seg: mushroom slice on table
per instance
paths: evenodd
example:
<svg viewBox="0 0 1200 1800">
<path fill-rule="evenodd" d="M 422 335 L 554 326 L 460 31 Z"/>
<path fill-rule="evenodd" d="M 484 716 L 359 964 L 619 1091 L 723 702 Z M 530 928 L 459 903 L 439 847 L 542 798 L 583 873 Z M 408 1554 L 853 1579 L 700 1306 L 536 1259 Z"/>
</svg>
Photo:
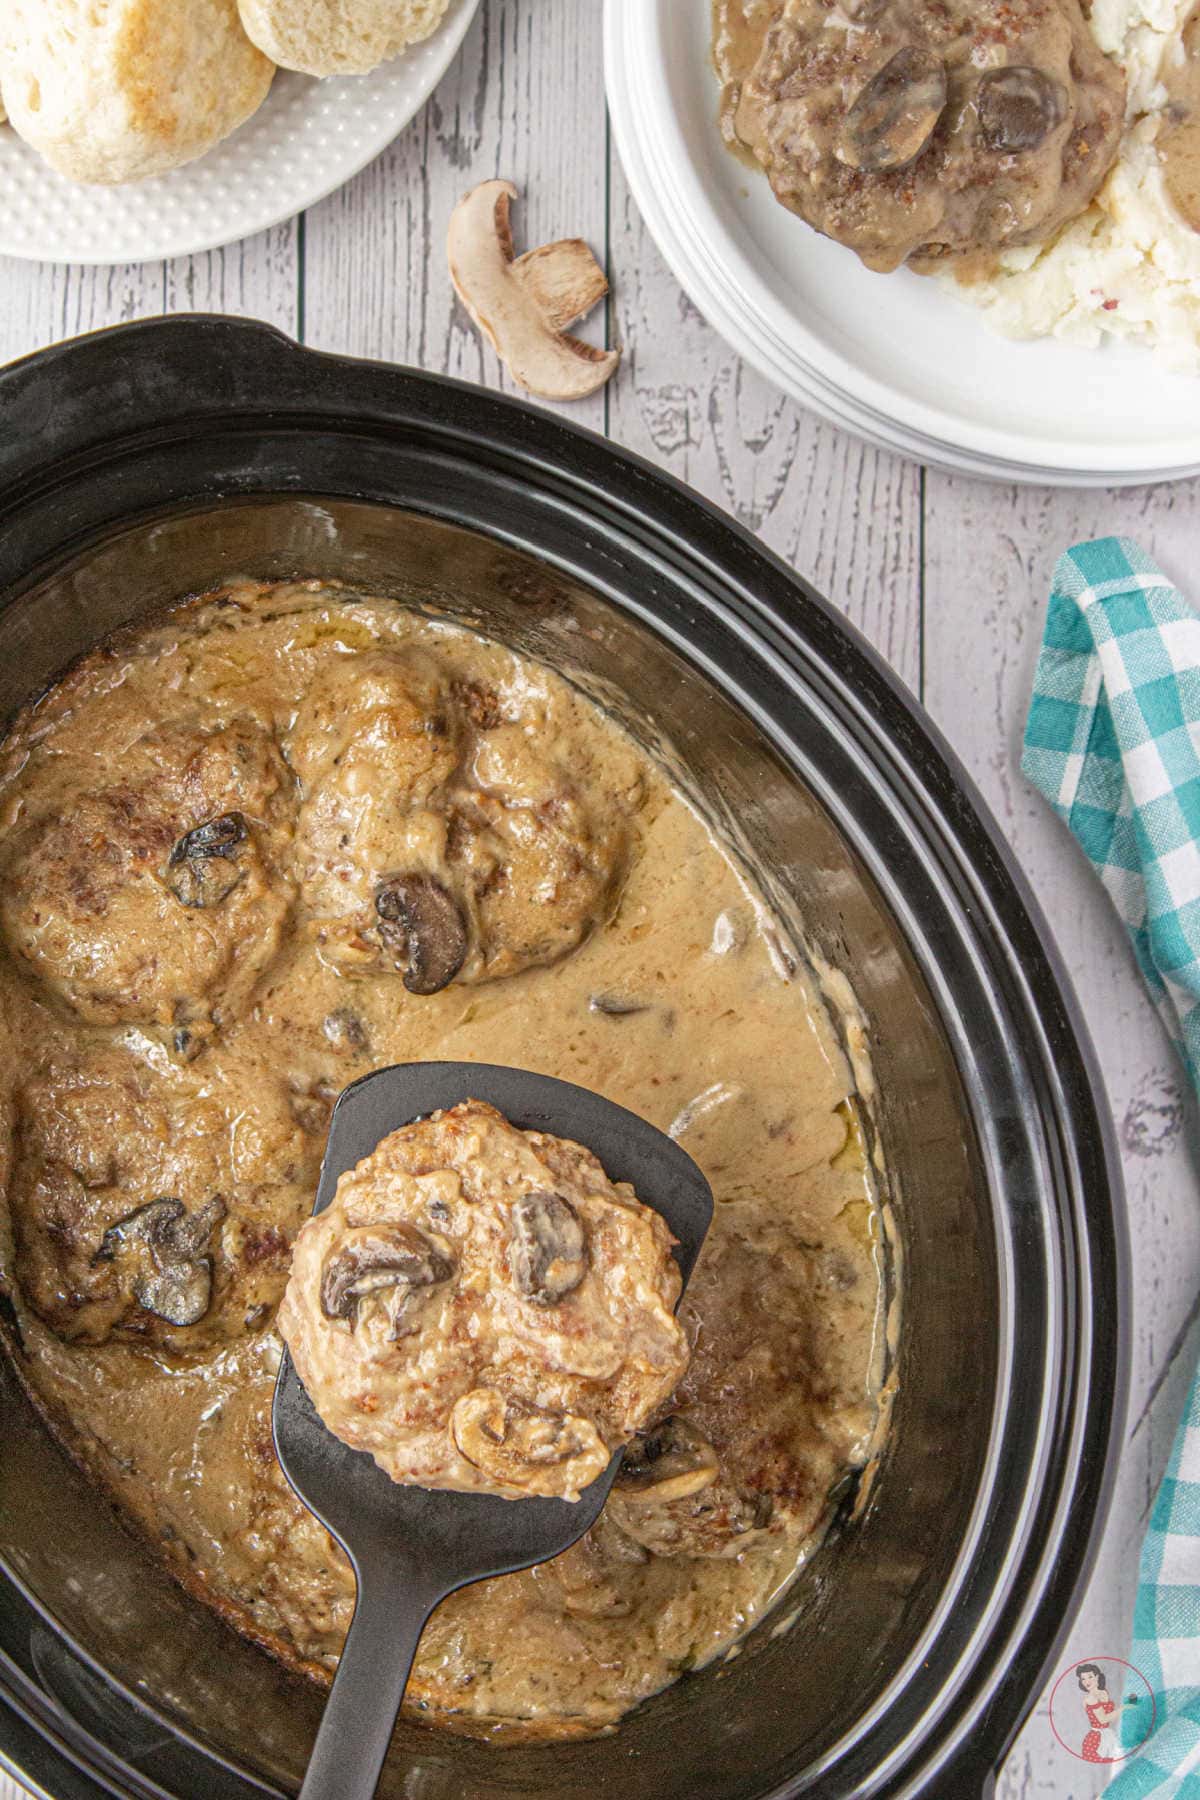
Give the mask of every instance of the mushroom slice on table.
<svg viewBox="0 0 1200 1800">
<path fill-rule="evenodd" d="M 448 253 L 452 283 L 468 312 L 520 385 L 541 398 L 561 400 L 584 398 L 609 381 L 620 361 L 620 351 L 599 349 L 571 335 L 567 328 L 585 315 L 609 292 L 607 278 L 583 239 L 567 239 L 515 256 L 509 209 L 518 192 L 511 182 L 493 179 L 474 188 L 456 205 L 449 226 Z"/>
</svg>

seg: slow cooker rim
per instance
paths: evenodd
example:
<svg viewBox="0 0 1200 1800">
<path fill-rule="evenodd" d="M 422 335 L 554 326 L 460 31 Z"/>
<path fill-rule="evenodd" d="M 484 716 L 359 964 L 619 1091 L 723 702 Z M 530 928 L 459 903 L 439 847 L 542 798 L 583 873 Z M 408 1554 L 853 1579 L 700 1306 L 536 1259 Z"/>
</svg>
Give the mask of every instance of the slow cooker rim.
<svg viewBox="0 0 1200 1800">
<path fill-rule="evenodd" d="M 609 502 L 626 509 L 639 536 L 648 529 L 646 518 L 637 508 L 644 504 L 627 490 L 645 487 L 660 497 L 665 493 L 679 511 L 702 509 L 711 530 L 734 539 L 733 555 L 739 566 L 736 587 L 806 668 L 814 653 L 782 609 L 782 598 L 750 593 L 752 570 L 760 568 L 773 588 L 782 581 L 793 603 L 797 593 L 826 620 L 834 639 L 849 645 L 852 659 L 865 662 L 876 683 L 888 690 L 892 703 L 932 753 L 935 775 L 939 758 L 951 801 L 967 800 L 967 820 L 977 837 L 981 835 L 1021 911 L 1052 978 L 1068 1035 L 1081 1059 L 1084 1077 L 1083 1093 L 1061 1098 L 1065 1112 L 1078 1111 L 1078 1101 L 1090 1101 L 1094 1124 L 1098 1124 L 1100 1161 L 1107 1174 L 1113 1216 L 1110 1220 L 1115 1267 L 1115 1284 L 1123 1301 L 1126 1282 L 1115 1155 L 1107 1112 L 1094 1106 L 1097 1087 L 1095 1059 L 1048 932 L 1027 886 L 960 763 L 918 706 L 855 631 L 790 570 L 733 521 L 674 481 L 632 454 L 515 401 L 492 395 L 447 379 L 402 371 L 387 371 L 392 379 L 439 397 L 455 393 L 465 402 L 469 396 L 473 440 L 481 437 L 480 409 L 487 409 L 496 420 L 506 459 L 546 462 L 564 442 L 587 446 L 593 458 L 602 458 L 611 479 L 614 466 L 624 464 L 630 478 L 624 497 L 614 495 L 602 469 L 593 478 Z M 288 356 L 345 368 L 348 359 L 326 357 L 300 348 L 268 327 L 202 319 L 153 321 L 97 335 L 91 341 L 120 338 L 128 334 L 173 333 L 182 325 L 202 328 L 205 334 L 252 334 L 257 344 L 266 336 L 278 341 Z M 1094 1550 L 1094 1540 L 1111 1485 L 1114 1432 L 1109 1440 L 1109 1462 L 1096 1493 L 1096 1510 L 1084 1559 L 1077 1563 L 1073 1586 L 1077 1591 Z M 718 550 L 705 565 L 707 575 L 728 592 L 730 585 L 729 557 L 720 555 Z M 79 353 L 81 346 L 75 345 L 44 353 L 14 368 L 18 371 L 64 354 Z M 426 431 L 450 433 L 446 425 L 430 425 L 428 406 L 420 422 Z M 381 382 L 378 365 L 349 365 L 370 370 L 373 382 Z M 1030 997 L 1026 1014 L 1040 1021 L 1039 1008 Z M 17 504 L 12 488 L 5 483 L 5 506 Z M 662 538 L 665 528 L 656 515 L 653 530 Z M 1095 1222 L 1085 1217 L 1082 1223 L 1086 1238 Z M 692 565 L 698 560 L 694 543 L 687 545 Z M 524 437 L 525 442 L 514 451 L 512 436 Z M 0 377 L 0 394 L 13 372 Z M 1113 1417 L 1123 1416 L 1123 1404 L 1113 1408 Z M 585 479 L 577 471 L 572 478 L 578 487 Z M 508 429 L 515 420 L 520 426 L 516 433 Z M 0 470 L 6 459 L 0 446 Z M 1118 1310 L 1124 1324 L 1125 1305 Z M 1010 948 L 1009 937 L 1001 939 Z"/>
</svg>

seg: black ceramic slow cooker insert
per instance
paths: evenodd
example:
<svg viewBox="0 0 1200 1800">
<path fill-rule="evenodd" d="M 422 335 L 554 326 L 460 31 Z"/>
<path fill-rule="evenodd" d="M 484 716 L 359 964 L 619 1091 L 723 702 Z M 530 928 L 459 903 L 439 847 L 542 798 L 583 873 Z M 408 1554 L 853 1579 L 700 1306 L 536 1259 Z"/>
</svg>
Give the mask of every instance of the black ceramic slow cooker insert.
<svg viewBox="0 0 1200 1800">
<path fill-rule="evenodd" d="M 329 577 L 455 613 L 603 695 L 643 740 L 668 742 L 684 778 L 818 958 L 849 976 L 871 1031 L 872 1124 L 886 1152 L 904 1297 L 893 1430 L 876 1481 L 734 1661 L 688 1675 L 597 1741 L 497 1749 L 409 1724 L 400 1729 L 381 1793 L 432 1800 L 621 1795 L 623 1800 L 763 1800 L 768 1796 L 926 1795 L 961 1800 L 983 1795 L 1058 1652 L 1103 1522 L 1125 1392 L 1126 1257 L 1115 1162 L 1090 1050 L 1039 912 L 969 781 L 909 696 L 825 602 L 732 522 L 634 457 L 525 405 L 410 371 L 317 355 L 256 324 L 192 317 L 126 327 L 49 350 L 0 373 L 0 715 L 38 691 L 69 661 L 120 624 L 229 575 Z M 322 1700 L 178 1589 L 56 1446 L 24 1398 L 10 1342 L 0 1372 L 0 1756 L 56 1796 L 242 1797 L 296 1792 Z"/>
</svg>

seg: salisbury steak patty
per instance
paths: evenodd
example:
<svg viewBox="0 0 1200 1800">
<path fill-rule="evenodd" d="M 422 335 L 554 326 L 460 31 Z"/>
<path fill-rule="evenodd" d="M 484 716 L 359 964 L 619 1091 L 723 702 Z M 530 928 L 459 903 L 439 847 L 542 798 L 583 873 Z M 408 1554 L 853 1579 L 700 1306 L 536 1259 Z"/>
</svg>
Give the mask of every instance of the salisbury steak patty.
<svg viewBox="0 0 1200 1800">
<path fill-rule="evenodd" d="M 333 1204 L 303 1225 L 278 1325 L 314 1404 L 329 1428 L 354 1448 L 368 1450 L 392 1479 L 427 1487 L 519 1497 L 553 1494 L 573 1501 L 668 1398 L 687 1364 L 686 1342 L 672 1311 L 681 1286 L 666 1224 L 624 1184 L 613 1185 L 592 1152 L 567 1140 L 514 1127 L 491 1106 L 472 1100 L 395 1130 L 339 1182 Z"/>
<path fill-rule="evenodd" d="M 291 902 L 291 888 L 280 866 L 290 832 L 295 783 L 267 731 L 245 719 L 217 728 L 180 724 L 149 731 L 126 748 L 109 746 L 109 755 L 49 756 L 55 780 L 47 783 L 48 809 L 23 808 L 5 837 L 0 914 L 10 947 L 83 1019 L 98 1026 L 132 1023 L 165 1027 L 173 1052 L 187 1059 L 196 1053 L 217 1023 L 240 1008 L 280 945 Z"/>
<path fill-rule="evenodd" d="M 287 750 L 306 790 L 297 845 L 303 892 L 323 962 L 345 976 L 401 975 L 408 992 L 425 997 L 450 985 L 495 979 L 554 962 L 571 951 L 612 911 L 629 858 L 628 817 L 638 807 L 638 776 L 631 762 L 610 787 L 591 769 L 583 734 L 559 735 L 560 720 L 548 718 L 543 695 L 456 681 L 447 664 L 412 649 L 347 657 L 305 696 Z"/>
<path fill-rule="evenodd" d="M 777 198 L 823 233 L 854 249 L 868 267 L 890 271 L 905 261 L 922 270 L 946 258 L 1045 241 L 1088 205 L 1116 156 L 1123 118 L 1124 76 L 1099 52 L 1077 0 L 791 0 L 766 10 L 762 0 L 723 0 L 718 10 L 717 57 L 726 85 L 723 107 L 727 132 L 751 150 L 766 170 Z M 762 45 L 752 65 L 748 49 Z"/>
<path fill-rule="evenodd" d="M 737 1555 L 763 1536 L 787 1531 L 801 1537 L 816 1528 L 838 1471 L 857 1460 L 871 1428 L 872 1408 L 847 1406 L 834 1422 L 828 1415 L 829 1393 L 843 1373 L 846 1351 L 828 1325 L 831 1301 L 843 1319 L 866 1319 L 877 1299 L 846 1256 L 830 1256 L 808 1243 L 786 1215 L 760 1217 L 734 1203 L 719 1212 L 720 1229 L 708 1239 L 680 1310 L 693 1347 L 690 1366 L 676 1393 L 671 1413 L 629 1445 L 610 1499 L 609 1514 L 627 1535 L 658 1556 L 723 1557 Z"/>
<path fill-rule="evenodd" d="M 14 1172 L 9 1194 L 20 1285 L 25 1298 L 56 1334 L 68 1342 L 98 1344 L 117 1338 L 185 1359 L 253 1332 L 270 1319 L 286 1282 L 292 1238 L 310 1206 L 324 1135 L 306 1130 L 283 1083 L 259 1080 L 252 1092 L 243 1075 L 201 1084 L 192 1070 L 180 1070 L 169 1082 L 110 1047 L 62 1061 L 25 1083 L 17 1094 Z"/>
</svg>

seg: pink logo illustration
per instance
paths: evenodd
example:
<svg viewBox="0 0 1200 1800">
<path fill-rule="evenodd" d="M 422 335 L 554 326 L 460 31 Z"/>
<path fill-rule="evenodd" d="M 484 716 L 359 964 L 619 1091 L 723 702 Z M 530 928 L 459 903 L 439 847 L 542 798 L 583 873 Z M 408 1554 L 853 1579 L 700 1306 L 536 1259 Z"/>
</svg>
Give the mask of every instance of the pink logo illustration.
<svg viewBox="0 0 1200 1800">
<path fill-rule="evenodd" d="M 1090 1763 L 1115 1764 L 1128 1758 L 1147 1740 L 1154 1726 L 1156 1706 L 1152 1691 L 1143 1673 L 1122 1659 L 1109 1656 L 1075 1662 L 1058 1677 L 1050 1694 L 1049 1713 L 1051 1727 L 1060 1744 L 1080 1760 Z"/>
</svg>

